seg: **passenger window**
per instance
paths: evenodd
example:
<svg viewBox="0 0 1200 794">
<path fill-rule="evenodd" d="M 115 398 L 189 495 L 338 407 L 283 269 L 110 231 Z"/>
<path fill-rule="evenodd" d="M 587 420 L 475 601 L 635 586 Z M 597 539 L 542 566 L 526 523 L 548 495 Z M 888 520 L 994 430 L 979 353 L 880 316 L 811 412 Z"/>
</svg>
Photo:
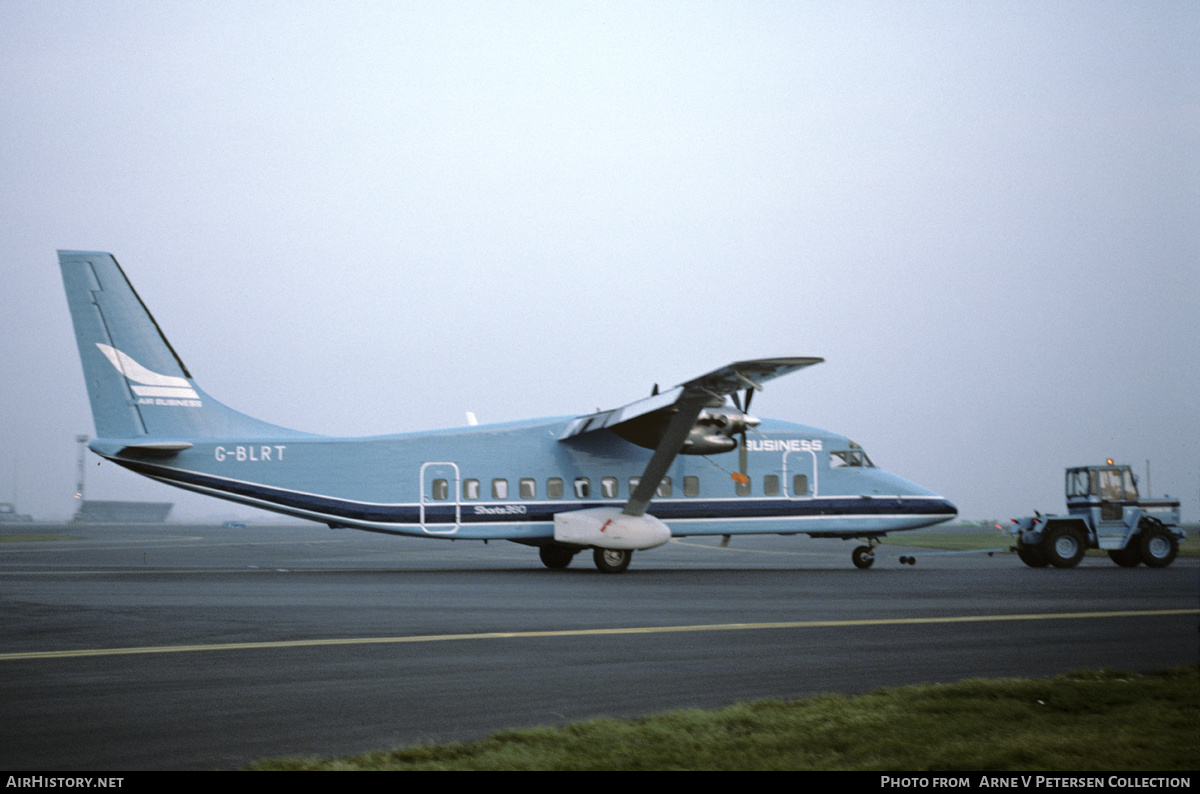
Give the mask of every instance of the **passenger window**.
<svg viewBox="0 0 1200 794">
<path fill-rule="evenodd" d="M 699 481 L 697 476 L 685 476 L 683 482 L 684 495 L 688 497 L 695 497 L 699 495 Z"/>
<path fill-rule="evenodd" d="M 656 490 L 657 497 L 670 497 L 672 493 L 672 482 L 670 477 L 664 477 Z M 629 480 L 629 492 L 631 496 L 637 488 L 640 482 L 640 477 L 631 477 Z"/>
<path fill-rule="evenodd" d="M 555 477 L 547 479 L 547 486 L 546 490 L 548 499 L 561 499 L 563 496 L 563 479 Z"/>
<path fill-rule="evenodd" d="M 748 476 L 745 482 L 735 481 L 735 491 L 737 496 L 747 496 L 751 494 L 751 481 Z"/>
<path fill-rule="evenodd" d="M 803 474 L 798 474 L 794 476 L 793 485 L 793 494 L 797 496 L 803 496 L 808 494 L 808 490 L 807 475 Z"/>
<path fill-rule="evenodd" d="M 601 488 L 602 496 L 606 498 L 614 498 L 618 496 L 618 481 L 616 477 L 604 477 L 601 481 Z"/>
<path fill-rule="evenodd" d="M 477 500 L 480 496 L 480 484 L 478 479 L 468 479 L 463 482 L 463 498 L 466 500 Z"/>
<path fill-rule="evenodd" d="M 492 497 L 495 499 L 508 499 L 508 484 L 506 479 L 497 478 L 492 481 Z"/>
<path fill-rule="evenodd" d="M 574 493 L 577 498 L 588 498 L 590 495 L 590 482 L 589 478 L 583 477 L 577 477 L 574 481 Z"/>
<path fill-rule="evenodd" d="M 448 481 L 444 479 L 436 479 L 432 481 L 431 490 L 432 498 L 436 500 L 446 500 L 448 497 Z"/>
<path fill-rule="evenodd" d="M 767 496 L 775 496 L 779 494 L 780 488 L 779 475 L 764 475 L 763 480 L 763 493 Z"/>
<path fill-rule="evenodd" d="M 519 491 L 521 499 L 531 499 L 536 498 L 536 481 L 531 478 L 522 478 L 519 482 Z"/>
</svg>

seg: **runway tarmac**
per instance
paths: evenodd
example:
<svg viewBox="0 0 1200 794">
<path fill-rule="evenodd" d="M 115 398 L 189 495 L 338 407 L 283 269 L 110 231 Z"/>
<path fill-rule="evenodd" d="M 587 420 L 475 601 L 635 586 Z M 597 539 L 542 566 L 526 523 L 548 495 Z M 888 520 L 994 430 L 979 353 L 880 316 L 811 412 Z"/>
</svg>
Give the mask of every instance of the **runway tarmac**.
<svg viewBox="0 0 1200 794">
<path fill-rule="evenodd" d="M 35 771 L 239 768 L 262 757 L 345 754 L 427 741 L 469 740 L 498 730 L 688 707 L 714 707 L 744 699 L 866 692 L 877 687 L 1000 676 L 1048 676 L 1076 668 L 1104 666 L 1141 671 L 1197 662 L 1200 646 L 1200 559 L 1179 559 L 1167 570 L 1121 569 L 1104 558 L 1087 558 L 1076 570 L 1029 569 L 1011 555 L 928 555 L 905 567 L 896 558 L 921 550 L 882 546 L 874 568 L 861 572 L 849 562 L 854 542 L 771 536 L 736 539 L 724 550 L 711 540 L 685 539 L 636 555 L 624 575 L 601 575 L 583 554 L 564 572 L 544 569 L 535 550 L 513 544 L 404 539 L 300 524 L 283 526 L 36 527 L 47 539 L 0 543 L 0 768 Z"/>
</svg>

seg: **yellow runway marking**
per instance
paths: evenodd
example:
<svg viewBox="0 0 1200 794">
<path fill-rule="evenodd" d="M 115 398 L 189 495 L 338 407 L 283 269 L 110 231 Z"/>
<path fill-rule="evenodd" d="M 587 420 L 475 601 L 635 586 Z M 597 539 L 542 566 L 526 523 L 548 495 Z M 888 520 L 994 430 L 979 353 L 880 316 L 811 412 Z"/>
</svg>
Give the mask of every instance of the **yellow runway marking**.
<svg viewBox="0 0 1200 794">
<path fill-rule="evenodd" d="M 584 636 L 628 635 L 749 630 L 911 625 L 1081 619 L 1121 618 L 1182 615 L 1200 615 L 1200 609 L 1175 609 L 1171 610 L 1149 610 L 911 618 L 780 622 L 716 624 L 704 625 L 477 633 L 366 638 L 325 639 L 162 646 L 0 653 L 0 661 L 37 660 L 127 655 L 339 646 L 372 645 L 477 640 L 548 638 Z"/>
</svg>

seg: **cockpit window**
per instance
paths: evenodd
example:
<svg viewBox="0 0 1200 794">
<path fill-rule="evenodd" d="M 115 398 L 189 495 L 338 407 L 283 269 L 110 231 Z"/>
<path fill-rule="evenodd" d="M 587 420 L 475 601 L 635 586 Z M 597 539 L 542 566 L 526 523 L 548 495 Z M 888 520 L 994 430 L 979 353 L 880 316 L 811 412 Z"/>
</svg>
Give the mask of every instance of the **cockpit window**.
<svg viewBox="0 0 1200 794">
<path fill-rule="evenodd" d="M 850 441 L 848 450 L 834 450 L 830 452 L 830 468 L 857 467 L 874 467 L 873 463 L 862 448 L 854 442 Z"/>
</svg>

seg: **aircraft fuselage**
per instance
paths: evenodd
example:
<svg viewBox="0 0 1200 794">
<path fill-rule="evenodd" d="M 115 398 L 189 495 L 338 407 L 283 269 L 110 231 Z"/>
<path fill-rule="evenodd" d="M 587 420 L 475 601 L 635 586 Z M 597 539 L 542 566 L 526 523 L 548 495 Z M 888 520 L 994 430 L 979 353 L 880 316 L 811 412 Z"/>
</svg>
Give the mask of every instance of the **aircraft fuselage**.
<svg viewBox="0 0 1200 794">
<path fill-rule="evenodd" d="M 192 446 L 170 457 L 123 449 L 120 441 L 96 440 L 91 449 L 130 470 L 179 487 L 331 525 L 414 536 L 468 539 L 506 539 L 536 543 L 554 537 L 554 513 L 625 504 L 651 453 L 607 432 L 583 445 L 556 440 L 572 416 L 457 429 L 363 438 L 306 437 L 202 439 L 187 440 Z M 846 437 L 803 425 L 764 419 L 756 437 L 747 439 L 749 484 L 740 485 L 731 478 L 738 454 L 678 455 L 647 512 L 665 522 L 674 536 L 758 533 L 802 533 L 814 536 L 868 537 L 939 523 L 956 515 L 953 505 L 931 491 L 871 465 Z"/>
</svg>

